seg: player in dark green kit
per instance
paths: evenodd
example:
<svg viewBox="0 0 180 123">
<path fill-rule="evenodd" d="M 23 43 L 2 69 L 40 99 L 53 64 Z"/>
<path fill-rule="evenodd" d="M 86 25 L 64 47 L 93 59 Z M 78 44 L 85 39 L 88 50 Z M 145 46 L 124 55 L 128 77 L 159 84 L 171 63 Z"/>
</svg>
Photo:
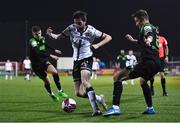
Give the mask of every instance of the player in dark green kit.
<svg viewBox="0 0 180 123">
<path fill-rule="evenodd" d="M 126 67 L 126 62 L 127 58 L 125 54 L 125 51 L 124 50 L 120 50 L 120 53 L 117 57 L 117 62 L 120 64 L 118 65 L 120 68 L 120 70 Z"/>
<path fill-rule="evenodd" d="M 160 63 L 158 55 L 158 36 L 155 27 L 151 24 L 149 22 L 149 17 L 146 11 L 144 10 L 137 10 L 132 16 L 135 22 L 136 26 L 138 26 L 140 30 L 139 39 L 139 40 L 134 39 L 131 35 L 127 34 L 126 37 L 129 41 L 135 42 L 139 45 L 141 52 L 141 62 L 135 66 L 133 70 L 132 71 L 128 71 L 127 67 L 121 71 L 118 71 L 114 76 L 114 81 L 113 100 L 113 105 L 112 107 L 108 109 L 108 111 L 104 113 L 104 116 L 119 115 L 121 114 L 120 107 L 120 100 L 123 89 L 122 82 L 123 80 L 132 79 L 139 77 L 140 77 L 140 82 L 144 96 L 147 105 L 147 109 L 142 113 L 145 114 L 154 114 L 156 113 L 153 107 L 152 103 L 152 99 L 149 86 L 148 87 L 147 81 L 149 80 L 159 71 L 160 67 Z"/>
<path fill-rule="evenodd" d="M 43 80 L 44 84 L 45 87 L 48 93 L 54 101 L 58 101 L 59 99 L 59 97 L 54 94 L 51 90 L 50 83 L 50 79 L 48 78 L 47 73 L 51 73 L 53 76 L 54 81 L 58 90 L 58 95 L 64 98 L 66 98 L 68 97 L 67 94 L 62 91 L 60 82 L 57 70 L 55 68 L 49 61 L 48 58 L 52 58 L 53 59 L 58 60 L 58 58 L 56 55 L 50 54 L 49 54 L 48 50 L 54 51 L 54 53 L 61 54 L 61 51 L 60 51 L 49 46 L 46 42 L 45 37 L 42 36 L 42 34 L 41 30 L 39 26 L 33 26 L 32 29 L 32 33 L 33 37 L 30 40 L 30 59 L 32 63 L 32 67 L 34 71 L 39 78 Z"/>
</svg>

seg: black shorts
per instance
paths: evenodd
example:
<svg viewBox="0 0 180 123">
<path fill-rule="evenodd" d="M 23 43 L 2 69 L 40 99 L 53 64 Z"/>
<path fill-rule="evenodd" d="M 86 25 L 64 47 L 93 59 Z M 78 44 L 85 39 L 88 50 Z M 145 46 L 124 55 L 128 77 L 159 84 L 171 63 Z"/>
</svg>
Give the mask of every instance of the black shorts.
<svg viewBox="0 0 180 123">
<path fill-rule="evenodd" d="M 91 73 L 92 69 L 93 58 L 91 57 L 87 58 L 86 58 L 79 61 L 74 61 L 73 72 L 73 76 L 74 82 L 79 81 L 81 81 L 81 70 L 89 70 Z"/>
<path fill-rule="evenodd" d="M 162 59 L 160 59 L 160 68 L 159 72 L 164 72 L 165 64 L 164 58 Z"/>
<path fill-rule="evenodd" d="M 134 68 L 129 74 L 130 79 L 132 79 L 136 78 L 141 77 L 147 81 L 151 79 L 154 75 L 158 73 L 160 68 L 160 62 L 158 59 L 156 62 L 152 60 L 146 60 L 148 61 L 139 62 L 141 63 L 137 64 Z"/>
<path fill-rule="evenodd" d="M 13 73 L 13 71 L 7 70 L 6 73 L 6 75 L 12 75 Z"/>
<path fill-rule="evenodd" d="M 26 69 L 25 67 L 25 74 L 30 74 L 31 73 L 31 69 Z"/>
<path fill-rule="evenodd" d="M 48 61 L 44 61 L 42 62 L 37 63 L 33 64 L 32 62 L 32 66 L 33 70 L 38 77 L 42 79 L 46 78 L 47 74 L 46 72 L 49 65 L 50 65 L 52 64 Z"/>
</svg>

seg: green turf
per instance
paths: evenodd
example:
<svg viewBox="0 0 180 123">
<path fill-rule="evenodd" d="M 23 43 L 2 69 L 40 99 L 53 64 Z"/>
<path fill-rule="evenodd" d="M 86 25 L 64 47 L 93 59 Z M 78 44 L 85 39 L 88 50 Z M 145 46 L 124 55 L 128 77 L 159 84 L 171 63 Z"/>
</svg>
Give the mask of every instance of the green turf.
<svg viewBox="0 0 180 123">
<path fill-rule="evenodd" d="M 23 77 L 14 78 L 14 80 L 10 80 L 6 81 L 1 76 L 0 81 L 0 122 L 11 122 L 15 121 L 22 122 L 39 122 L 43 121 L 54 122 L 70 122 L 74 121 L 79 122 L 115 122 L 151 122 L 157 122 L 161 121 L 166 122 L 175 122 L 180 121 L 180 77 L 167 77 L 167 83 L 168 97 L 163 97 L 159 77 L 156 77 L 155 86 L 155 95 L 153 99 L 154 106 L 158 114 L 152 115 L 144 115 L 140 114 L 145 110 L 146 107 L 141 89 L 137 80 L 136 81 L 134 86 L 130 85 L 130 81 L 124 88 L 122 98 L 121 109 L 123 114 L 119 116 L 108 117 L 108 118 L 101 116 L 95 117 L 91 117 L 91 108 L 89 102 L 85 99 L 77 98 L 74 94 L 74 88 L 72 80 L 72 77 L 61 77 L 62 85 L 64 91 L 72 98 L 76 100 L 77 104 L 77 109 L 72 113 L 67 113 L 63 111 L 60 107 L 61 103 L 63 99 L 60 99 L 60 102 L 53 102 L 49 96 L 44 89 L 42 81 L 36 77 L 37 78 L 32 78 L 31 82 L 23 80 Z M 108 105 L 111 105 L 112 99 L 112 91 L 113 87 L 112 81 L 112 77 L 99 77 L 98 80 L 91 80 L 93 86 L 97 94 L 104 94 L 107 101 Z M 54 93 L 57 94 L 54 82 L 51 83 Z"/>
</svg>

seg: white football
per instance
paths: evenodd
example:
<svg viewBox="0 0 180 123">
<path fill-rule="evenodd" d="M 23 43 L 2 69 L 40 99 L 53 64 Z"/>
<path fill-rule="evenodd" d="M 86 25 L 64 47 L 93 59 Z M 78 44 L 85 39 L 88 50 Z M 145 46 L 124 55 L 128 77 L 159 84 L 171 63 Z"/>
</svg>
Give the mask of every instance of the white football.
<svg viewBox="0 0 180 123">
<path fill-rule="evenodd" d="M 62 104 L 62 108 L 64 111 L 70 113 L 68 112 L 73 112 L 76 108 L 76 104 L 75 100 L 71 98 L 66 98 L 68 99 L 63 100 Z"/>
</svg>

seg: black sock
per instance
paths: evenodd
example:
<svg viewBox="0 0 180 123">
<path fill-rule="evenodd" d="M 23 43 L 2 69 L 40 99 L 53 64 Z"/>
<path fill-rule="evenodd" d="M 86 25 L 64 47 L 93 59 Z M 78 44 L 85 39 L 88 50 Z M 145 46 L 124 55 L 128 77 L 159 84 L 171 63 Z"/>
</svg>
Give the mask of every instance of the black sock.
<svg viewBox="0 0 180 123">
<path fill-rule="evenodd" d="M 166 79 L 164 77 L 162 80 L 161 78 L 161 83 L 164 95 L 165 93 L 166 95 Z"/>
<path fill-rule="evenodd" d="M 44 86 L 49 94 L 51 95 L 52 93 L 51 89 L 50 84 L 44 84 Z"/>
<path fill-rule="evenodd" d="M 154 85 L 153 87 L 154 82 L 154 78 L 151 78 L 150 81 L 150 88 L 151 92 L 154 92 Z"/>
<path fill-rule="evenodd" d="M 61 89 L 61 85 L 59 81 L 59 77 L 58 74 L 53 74 L 53 78 L 57 88 L 60 92 Z"/>
<path fill-rule="evenodd" d="M 119 106 L 120 104 L 120 100 L 123 89 L 122 82 L 120 81 L 116 81 L 115 83 L 114 81 L 114 85 L 113 96 L 113 105 L 115 105 Z"/>
<path fill-rule="evenodd" d="M 154 82 L 154 78 L 150 79 L 150 87 L 153 87 Z"/>
<path fill-rule="evenodd" d="M 152 99 L 149 86 L 148 85 L 145 81 L 141 86 L 142 88 L 145 100 L 148 107 L 152 107 Z"/>
</svg>

